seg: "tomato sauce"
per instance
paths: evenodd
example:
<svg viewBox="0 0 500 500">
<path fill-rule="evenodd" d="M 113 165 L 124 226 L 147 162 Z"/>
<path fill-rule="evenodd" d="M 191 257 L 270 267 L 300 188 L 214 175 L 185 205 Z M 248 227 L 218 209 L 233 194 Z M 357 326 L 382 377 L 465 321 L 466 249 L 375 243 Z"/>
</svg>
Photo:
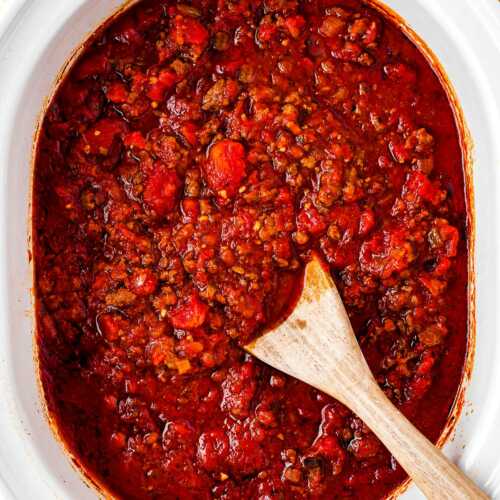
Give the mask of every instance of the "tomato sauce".
<svg viewBox="0 0 500 500">
<path fill-rule="evenodd" d="M 460 384 L 467 344 L 467 212 L 460 138 L 447 92 L 427 59 L 394 23 L 364 2 L 349 0 L 194 0 L 190 3 L 144 0 L 98 31 L 62 82 L 44 118 L 39 141 L 34 184 L 34 249 L 40 372 L 48 408 L 65 443 L 88 475 L 120 499 L 381 499 L 404 481 L 405 473 L 364 423 L 337 401 L 252 359 L 242 348 L 294 304 L 304 265 L 315 250 L 325 259 L 340 292 L 369 365 L 385 393 L 430 439 L 436 440 L 444 428 Z"/>
</svg>

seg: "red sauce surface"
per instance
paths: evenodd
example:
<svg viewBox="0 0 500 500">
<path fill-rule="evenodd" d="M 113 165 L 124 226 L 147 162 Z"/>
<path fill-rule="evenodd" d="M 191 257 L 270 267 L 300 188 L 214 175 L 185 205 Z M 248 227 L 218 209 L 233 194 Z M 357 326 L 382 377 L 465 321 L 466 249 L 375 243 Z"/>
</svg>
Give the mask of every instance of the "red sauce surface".
<svg viewBox="0 0 500 500">
<path fill-rule="evenodd" d="M 87 472 L 121 499 L 257 499 L 382 498 L 405 479 L 405 473 L 361 420 L 333 399 L 256 361 L 241 349 L 294 302 L 304 263 L 318 249 L 331 269 L 369 365 L 385 393 L 429 438 L 436 440 L 445 425 L 461 379 L 467 342 L 467 223 L 460 141 L 452 109 L 443 86 L 426 59 L 396 25 L 362 2 L 350 0 L 194 0 L 190 5 L 160 0 L 142 2 L 99 32 L 60 86 L 43 123 L 35 172 L 34 219 L 38 337 L 42 380 L 49 409 L 65 442 Z"/>
</svg>

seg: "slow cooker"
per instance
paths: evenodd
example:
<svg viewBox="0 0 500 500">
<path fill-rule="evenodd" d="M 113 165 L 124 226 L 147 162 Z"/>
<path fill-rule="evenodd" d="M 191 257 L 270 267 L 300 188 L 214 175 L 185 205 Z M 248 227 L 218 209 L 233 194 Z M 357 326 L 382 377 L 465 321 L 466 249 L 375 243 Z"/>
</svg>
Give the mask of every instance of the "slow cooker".
<svg viewBox="0 0 500 500">
<path fill-rule="evenodd" d="M 68 0 L 61 2 L 46 0 L 0 0 L 0 315 L 0 499 L 93 499 L 98 495 L 84 480 L 53 435 L 47 422 L 38 385 L 33 350 L 32 262 L 29 250 L 30 206 L 33 140 L 40 114 L 65 63 L 89 33 L 122 4 L 120 0 Z M 426 42 L 442 64 L 455 90 L 473 142 L 473 180 L 475 225 L 475 345 L 474 362 L 465 375 L 466 388 L 457 422 L 450 422 L 453 431 L 446 441 L 445 452 L 493 498 L 500 498 L 500 434 L 496 423 L 500 418 L 500 399 L 497 394 L 500 381 L 500 311 L 500 273 L 497 255 L 500 251 L 500 205 L 497 194 L 500 190 L 500 140 L 500 97 L 497 90 L 500 83 L 500 4 L 495 0 L 385 0 L 385 4 L 401 15 Z M 401 498 L 409 499 L 423 498 L 415 487 L 410 487 Z"/>
</svg>

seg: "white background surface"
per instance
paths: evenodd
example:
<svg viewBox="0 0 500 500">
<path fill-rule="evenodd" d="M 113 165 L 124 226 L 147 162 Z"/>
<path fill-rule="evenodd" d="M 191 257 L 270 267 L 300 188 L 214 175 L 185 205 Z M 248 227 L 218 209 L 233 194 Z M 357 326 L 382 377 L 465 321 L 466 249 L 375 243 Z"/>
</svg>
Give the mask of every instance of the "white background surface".
<svg viewBox="0 0 500 500">
<path fill-rule="evenodd" d="M 0 0 L 0 499 L 41 500 L 66 499 L 91 500 L 97 495 L 85 486 L 54 439 L 44 419 L 35 382 L 32 352 L 31 276 L 27 256 L 27 232 L 31 145 L 36 120 L 44 98 L 49 92 L 55 76 L 74 47 L 119 4 L 121 0 Z M 463 414 L 453 440 L 446 447 L 447 454 L 455 460 L 494 498 L 500 500 L 500 365 L 500 297 L 499 293 L 500 217 L 499 203 L 500 183 L 500 47 L 500 3 L 495 0 L 385 0 L 388 5 L 405 17 L 438 56 L 455 86 L 476 146 L 474 171 L 477 221 L 477 275 L 478 333 L 476 363 Z M 415 500 L 423 497 L 412 487 L 404 496 L 405 500 Z"/>
</svg>

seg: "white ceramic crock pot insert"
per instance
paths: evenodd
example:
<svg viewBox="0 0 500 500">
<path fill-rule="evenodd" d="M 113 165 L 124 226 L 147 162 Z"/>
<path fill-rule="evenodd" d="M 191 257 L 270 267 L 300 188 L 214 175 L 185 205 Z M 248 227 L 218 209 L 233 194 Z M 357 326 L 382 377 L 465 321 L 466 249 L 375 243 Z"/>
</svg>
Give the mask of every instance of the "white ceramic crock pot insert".
<svg viewBox="0 0 500 500">
<path fill-rule="evenodd" d="M 120 0 L 0 0 L 0 499 L 40 500 L 65 499 L 97 499 L 97 493 L 86 486 L 53 436 L 45 419 L 36 383 L 33 357 L 31 271 L 28 259 L 28 212 L 32 140 L 38 115 L 59 71 L 75 47 L 120 4 Z M 475 144 L 474 176 L 477 224 L 477 348 L 473 375 L 466 394 L 466 401 L 458 427 L 446 446 L 446 453 L 455 461 L 494 498 L 500 499 L 500 398 L 500 299 L 499 288 L 500 214 L 498 198 L 500 193 L 500 97 L 494 93 L 500 90 L 500 42 L 495 41 L 500 31 L 500 4 L 495 0 L 385 0 L 387 5 L 402 15 L 438 56 L 455 87 Z M 423 498 L 414 486 L 402 497 L 407 500 Z"/>
</svg>

